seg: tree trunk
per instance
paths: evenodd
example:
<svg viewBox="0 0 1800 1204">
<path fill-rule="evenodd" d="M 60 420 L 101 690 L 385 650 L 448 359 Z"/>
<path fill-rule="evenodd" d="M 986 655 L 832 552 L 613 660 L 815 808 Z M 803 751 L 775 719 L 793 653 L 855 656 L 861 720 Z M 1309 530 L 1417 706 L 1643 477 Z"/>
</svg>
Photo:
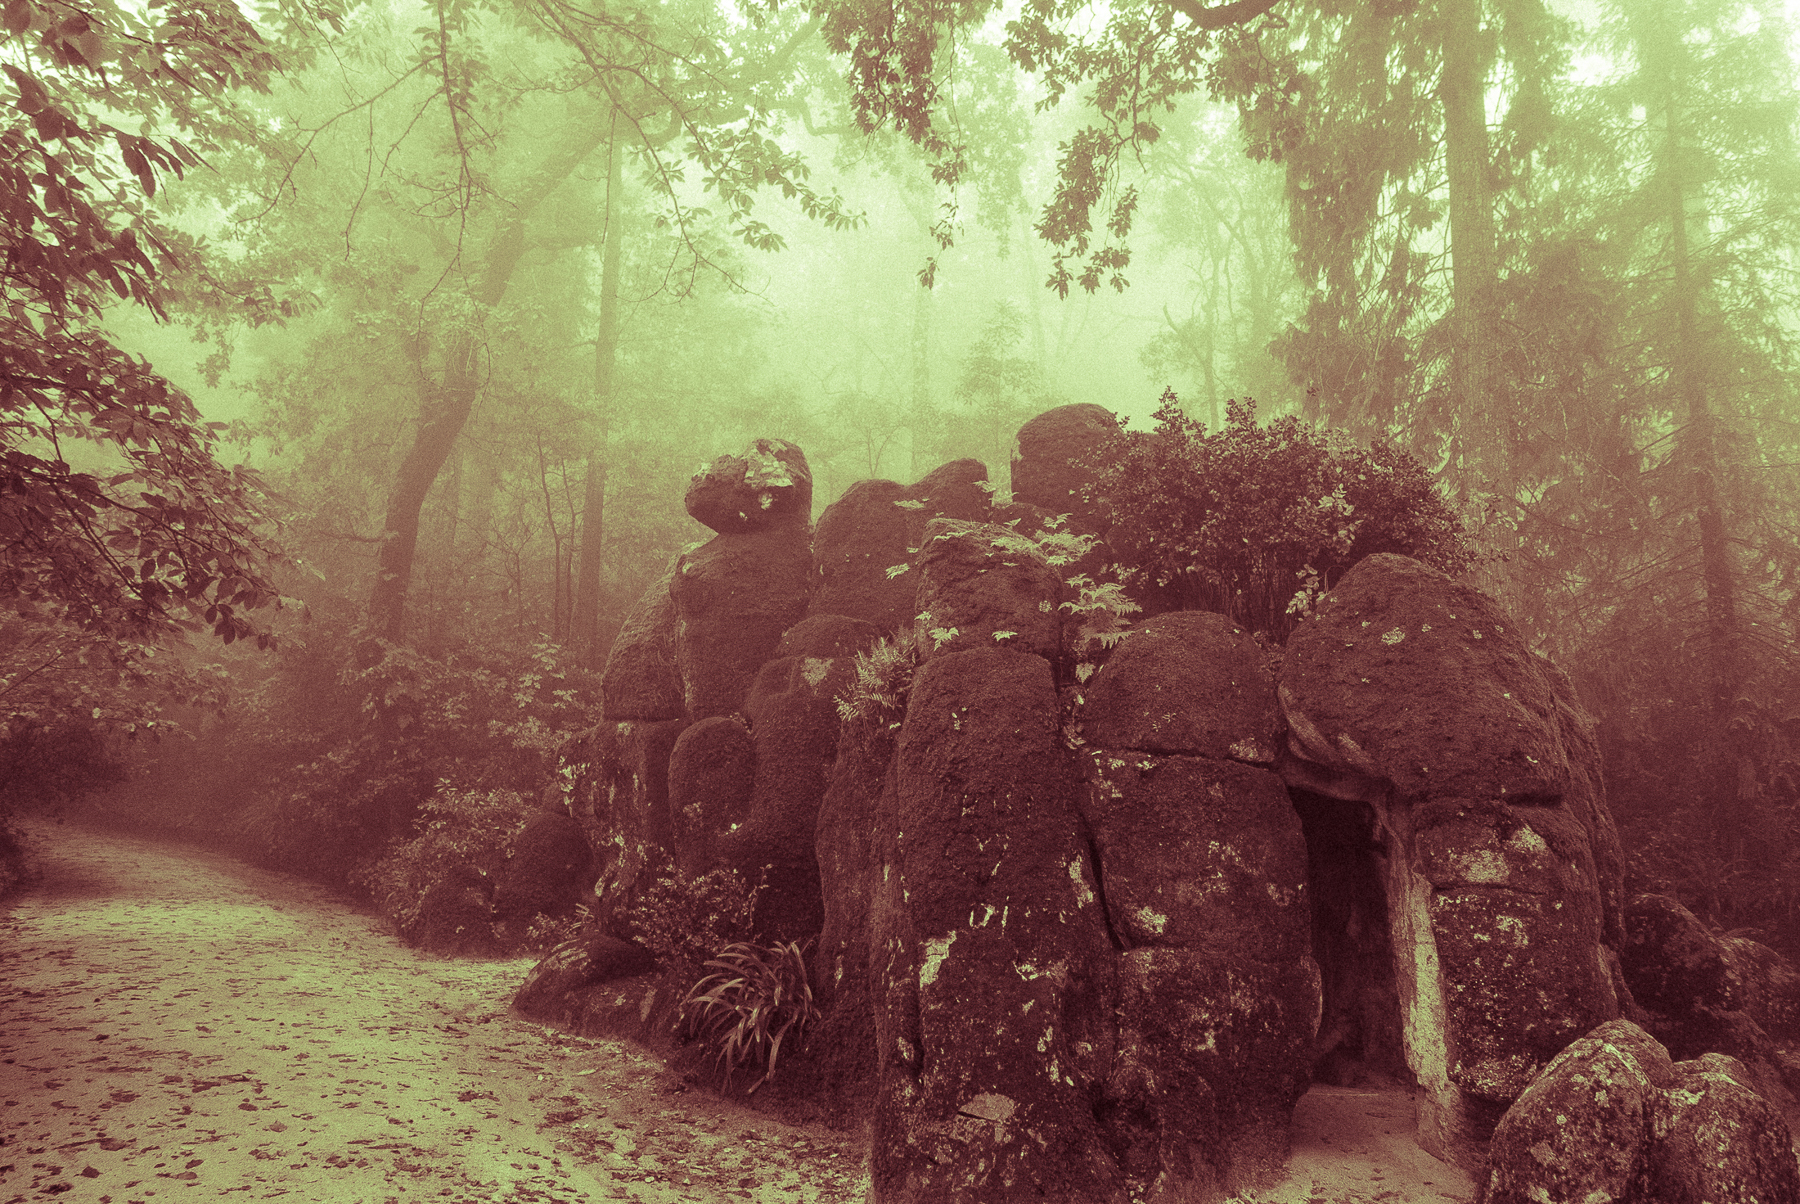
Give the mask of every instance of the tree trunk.
<svg viewBox="0 0 1800 1204">
<path fill-rule="evenodd" d="M 1672 62 L 1679 52 L 1664 30 L 1658 29 L 1660 46 L 1652 61 L 1660 64 L 1658 83 L 1664 87 L 1665 163 L 1676 340 L 1671 357 L 1671 376 L 1688 420 L 1681 442 L 1689 463 L 1702 566 L 1708 700 L 1712 729 L 1704 745 L 1716 760 L 1712 773 L 1714 831 L 1720 854 L 1729 861 L 1743 856 L 1744 766 L 1748 756 L 1733 734 L 1732 718 L 1743 675 L 1736 582 L 1719 485 L 1716 418 L 1709 393 L 1699 319 L 1700 297 L 1691 259 L 1680 106 Z"/>
<path fill-rule="evenodd" d="M 598 427 L 597 440 L 586 460 L 582 516 L 571 642 L 581 663 L 592 669 L 601 668 L 608 649 L 601 646 L 599 623 L 602 560 L 604 553 L 604 517 L 608 446 L 613 405 L 618 335 L 619 284 L 624 216 L 621 150 L 615 138 L 610 140 L 599 325 L 596 341 L 595 376 L 595 411 Z"/>
<path fill-rule="evenodd" d="M 912 480 L 917 480 L 929 470 L 926 442 L 928 425 L 932 408 L 930 380 L 930 345 L 931 291 L 921 286 L 916 292 L 910 342 L 911 360 L 911 390 L 909 424 Z"/>
<path fill-rule="evenodd" d="M 407 598 L 411 583 L 423 503 L 471 413 L 479 388 L 480 319 L 475 326 L 455 334 L 446 352 L 441 380 L 424 386 L 415 440 L 401 464 L 385 518 L 376 579 L 369 606 L 371 628 L 382 638 L 398 645 L 405 637 Z M 526 217 L 602 142 L 606 126 L 598 122 L 590 133 L 572 144 L 531 179 L 489 246 L 474 299 L 483 313 L 500 303 L 523 252 Z"/>
<path fill-rule="evenodd" d="M 471 411 L 478 387 L 474 364 L 477 351 L 472 333 L 460 334 L 447 351 L 442 383 L 426 384 L 415 439 L 398 472 L 395 489 L 390 498 L 377 560 L 378 571 L 370 602 L 370 621 L 378 636 L 397 645 L 404 637 L 406 600 L 411 581 L 423 504 Z"/>
<path fill-rule="evenodd" d="M 1486 493 L 1510 493 L 1510 425 L 1497 409 L 1492 377 L 1495 335 L 1492 308 L 1498 270 L 1486 111 L 1485 62 L 1481 51 L 1480 0 L 1441 0 L 1442 56 L 1439 95 L 1444 121 L 1452 259 L 1452 393 L 1461 421 L 1462 464 L 1466 488 L 1485 477 Z"/>
</svg>

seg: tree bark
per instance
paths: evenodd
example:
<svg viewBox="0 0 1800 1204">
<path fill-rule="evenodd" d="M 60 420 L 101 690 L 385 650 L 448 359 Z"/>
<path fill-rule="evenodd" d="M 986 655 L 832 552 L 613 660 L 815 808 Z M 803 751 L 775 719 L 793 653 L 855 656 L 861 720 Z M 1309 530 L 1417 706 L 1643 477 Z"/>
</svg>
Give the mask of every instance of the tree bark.
<svg viewBox="0 0 1800 1204">
<path fill-rule="evenodd" d="M 377 562 L 377 576 L 370 602 L 370 619 L 376 634 L 397 645 L 404 638 L 407 595 L 410 587 L 423 504 L 470 414 L 478 387 L 473 364 L 477 351 L 472 334 L 459 334 L 447 352 L 442 381 L 423 384 L 418 427 L 413 444 L 402 462 L 388 507 Z"/>
<path fill-rule="evenodd" d="M 441 378 L 422 385 L 418 426 L 413 444 L 401 464 L 385 517 L 376 578 L 369 604 L 370 623 L 375 634 L 392 643 L 402 643 L 406 628 L 406 605 L 415 561 L 422 505 L 469 417 L 480 388 L 479 368 L 481 333 L 478 323 L 457 333 L 446 350 Z M 530 180 L 490 242 L 474 297 L 482 313 L 500 303 L 523 252 L 526 219 L 604 138 L 606 127 L 598 122 L 590 134 L 569 145 Z"/>
<path fill-rule="evenodd" d="M 598 437 L 586 460 L 582 517 L 571 641 L 582 664 L 595 670 L 602 666 L 607 650 L 601 646 L 599 622 L 609 438 L 613 403 L 618 340 L 619 288 L 624 218 L 621 151 L 616 138 L 609 138 L 605 228 L 602 259 L 601 306 L 596 343 L 594 395 Z"/>
</svg>

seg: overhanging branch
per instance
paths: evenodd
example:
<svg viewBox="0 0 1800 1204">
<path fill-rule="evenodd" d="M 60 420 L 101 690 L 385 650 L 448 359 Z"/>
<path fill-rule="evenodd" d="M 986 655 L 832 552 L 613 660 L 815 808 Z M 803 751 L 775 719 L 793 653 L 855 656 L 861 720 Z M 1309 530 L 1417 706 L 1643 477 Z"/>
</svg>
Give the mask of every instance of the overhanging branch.
<svg viewBox="0 0 1800 1204">
<path fill-rule="evenodd" d="M 1274 8 L 1280 0 L 1233 0 L 1229 3 L 1210 7 L 1193 0 L 1168 0 L 1169 5 L 1187 17 L 1201 30 L 1215 30 L 1246 23 Z"/>
</svg>

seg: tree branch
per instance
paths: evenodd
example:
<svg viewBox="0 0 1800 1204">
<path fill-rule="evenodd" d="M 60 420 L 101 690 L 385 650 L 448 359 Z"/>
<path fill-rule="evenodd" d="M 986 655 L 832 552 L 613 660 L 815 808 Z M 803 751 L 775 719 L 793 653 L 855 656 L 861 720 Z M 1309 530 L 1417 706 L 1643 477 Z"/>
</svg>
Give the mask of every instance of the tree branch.
<svg viewBox="0 0 1800 1204">
<path fill-rule="evenodd" d="M 1201 30 L 1215 30 L 1246 23 L 1273 9 L 1280 0 L 1236 0 L 1220 5 L 1208 7 L 1195 0 L 1167 0 L 1170 6 L 1187 17 Z"/>
</svg>

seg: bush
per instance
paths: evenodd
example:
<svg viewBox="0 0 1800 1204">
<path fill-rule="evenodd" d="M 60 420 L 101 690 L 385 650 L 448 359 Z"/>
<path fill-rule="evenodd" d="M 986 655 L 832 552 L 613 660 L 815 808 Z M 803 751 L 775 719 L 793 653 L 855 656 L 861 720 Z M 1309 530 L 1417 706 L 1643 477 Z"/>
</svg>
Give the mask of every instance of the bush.
<svg viewBox="0 0 1800 1204">
<path fill-rule="evenodd" d="M 403 935 L 415 931 L 422 918 L 420 906 L 427 893 L 440 884 L 467 878 L 490 879 L 503 862 L 506 845 L 523 829 L 532 808 L 529 798 L 510 790 L 473 791 L 446 787 L 433 794 L 420 809 L 419 834 L 358 871 L 353 882 L 367 890 L 373 902 Z"/>
<path fill-rule="evenodd" d="M 236 695 L 222 722 L 206 738 L 203 758 L 175 756 L 159 767 L 133 801 L 145 817 L 191 827 L 203 817 L 190 815 L 197 792 L 215 801 L 209 828 L 226 830 L 258 859 L 335 883 L 375 881 L 374 863 L 399 844 L 451 840 L 448 827 L 471 815 L 472 799 L 533 796 L 554 773 L 556 751 L 564 740 L 588 725 L 597 693 L 595 675 L 564 665 L 560 649 L 543 641 L 468 643 L 431 658 L 412 649 L 363 641 L 348 620 L 323 617 L 286 637 L 273 666 L 237 675 L 254 683 Z M 423 844 L 406 856 L 425 856 Z"/>
<path fill-rule="evenodd" d="M 0 616 L 0 816 L 19 809 L 59 807 L 126 780 L 130 748 L 141 743 L 154 743 L 179 730 L 169 715 L 213 710 L 224 701 L 218 676 L 209 668 L 195 668 L 192 650 L 155 644 L 62 623 Z"/>
<path fill-rule="evenodd" d="M 721 950 L 754 935 L 753 917 L 764 883 L 749 884 L 736 871 L 723 866 L 693 878 L 671 868 L 639 879 L 650 883 L 617 914 L 622 937 L 636 941 L 655 956 L 662 969 L 697 968 Z"/>
<path fill-rule="evenodd" d="M 1312 606 L 1356 561 L 1378 552 L 1409 555 L 1453 575 L 1473 567 L 1477 560 L 1456 515 L 1416 458 L 1384 441 L 1363 449 L 1285 416 L 1259 428 L 1253 400 L 1229 402 L 1227 426 L 1213 434 L 1183 413 L 1172 390 L 1164 392 L 1153 432 L 1123 432 L 1103 446 L 1089 464 L 1096 477 L 1090 496 L 1110 509 L 1116 526 L 1110 536 L 1124 582 L 1135 594 L 1156 599 L 1159 609 L 1197 609 L 1224 613 L 1250 630 L 1282 641 Z"/>
<path fill-rule="evenodd" d="M 7 816 L 0 814 L 0 900 L 4 900 L 12 892 L 32 879 L 31 860 L 28 853 L 23 835 Z"/>
<path fill-rule="evenodd" d="M 17 715 L 0 718 L 0 815 L 22 807 L 51 805 L 72 800 L 125 780 L 125 769 L 101 724 L 84 719 L 70 719 L 44 724 Z"/>
</svg>

